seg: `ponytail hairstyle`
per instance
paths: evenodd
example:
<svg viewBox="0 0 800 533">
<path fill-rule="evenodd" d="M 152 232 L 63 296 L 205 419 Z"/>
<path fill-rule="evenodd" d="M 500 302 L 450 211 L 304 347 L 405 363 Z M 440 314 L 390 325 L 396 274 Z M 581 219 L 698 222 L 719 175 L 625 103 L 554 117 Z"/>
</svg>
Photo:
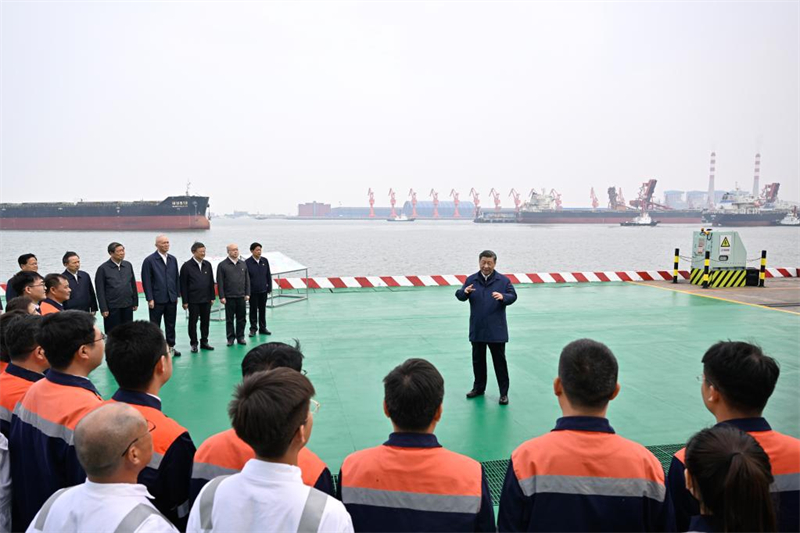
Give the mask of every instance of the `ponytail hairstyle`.
<svg viewBox="0 0 800 533">
<path fill-rule="evenodd" d="M 708 512 L 715 527 L 724 532 L 764 532 L 776 530 L 776 518 L 770 491 L 770 486 L 773 481 L 769 459 L 764 450 L 753 437 L 733 426 L 724 424 L 700 431 L 691 438 L 686 446 L 685 463 L 693 482 L 695 495 Z"/>
</svg>

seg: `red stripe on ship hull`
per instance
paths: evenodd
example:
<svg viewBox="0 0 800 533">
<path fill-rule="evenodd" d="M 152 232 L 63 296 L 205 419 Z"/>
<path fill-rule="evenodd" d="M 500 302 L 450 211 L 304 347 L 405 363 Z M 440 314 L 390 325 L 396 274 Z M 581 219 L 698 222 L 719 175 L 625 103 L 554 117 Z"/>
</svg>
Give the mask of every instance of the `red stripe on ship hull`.
<svg viewBox="0 0 800 533">
<path fill-rule="evenodd" d="M 95 230 L 99 231 L 112 230 L 124 231 L 129 230 L 183 230 L 210 229 L 210 222 L 205 216 L 143 216 L 139 217 L 127 216 L 119 217 L 53 217 L 31 218 L 0 218 L 0 229 L 5 230 Z"/>
</svg>

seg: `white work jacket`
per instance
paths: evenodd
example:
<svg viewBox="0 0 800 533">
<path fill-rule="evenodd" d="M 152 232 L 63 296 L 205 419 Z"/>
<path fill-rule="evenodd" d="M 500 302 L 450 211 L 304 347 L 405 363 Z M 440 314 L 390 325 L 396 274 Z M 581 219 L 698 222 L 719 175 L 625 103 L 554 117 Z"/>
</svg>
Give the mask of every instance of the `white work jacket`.
<svg viewBox="0 0 800 533">
<path fill-rule="evenodd" d="M 99 484 L 87 480 L 84 484 L 58 491 L 47 501 L 28 527 L 27 533 L 76 533 L 81 532 L 108 533 L 177 533 L 177 529 L 162 515 L 156 509 L 147 498 L 151 498 L 145 486 L 138 484 Z"/>
<path fill-rule="evenodd" d="M 298 532 L 309 533 L 313 531 L 337 533 L 353 533 L 353 527 L 351 517 L 341 502 L 317 490 L 303 484 L 300 469 L 295 466 L 250 459 L 240 473 L 215 479 L 206 485 L 199 494 L 189 515 L 187 533 L 212 532 Z"/>
</svg>

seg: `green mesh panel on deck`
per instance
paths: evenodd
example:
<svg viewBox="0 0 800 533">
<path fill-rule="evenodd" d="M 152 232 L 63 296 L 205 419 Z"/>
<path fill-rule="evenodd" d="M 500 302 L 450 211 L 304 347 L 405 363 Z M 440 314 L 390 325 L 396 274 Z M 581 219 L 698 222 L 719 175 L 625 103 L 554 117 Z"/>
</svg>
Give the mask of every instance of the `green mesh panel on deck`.
<svg viewBox="0 0 800 533">
<path fill-rule="evenodd" d="M 484 469 L 494 505 L 499 505 L 502 490 L 505 477 L 508 467 L 509 459 L 495 460 L 485 461 L 481 463 Z M 668 473 L 673 454 L 685 446 L 682 444 L 671 444 L 669 445 L 658 445 L 645 447 L 660 461 L 665 473 Z M 338 487 L 338 475 L 334 475 L 334 484 Z"/>
</svg>

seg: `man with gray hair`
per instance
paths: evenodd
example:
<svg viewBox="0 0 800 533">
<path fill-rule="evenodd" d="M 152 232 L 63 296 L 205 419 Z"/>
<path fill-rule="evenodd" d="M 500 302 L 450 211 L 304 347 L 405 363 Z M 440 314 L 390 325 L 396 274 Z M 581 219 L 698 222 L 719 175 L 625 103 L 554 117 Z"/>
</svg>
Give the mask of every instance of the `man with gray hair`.
<svg viewBox="0 0 800 533">
<path fill-rule="evenodd" d="M 228 244 L 227 249 L 227 258 L 218 263 L 217 272 L 217 284 L 220 301 L 225 307 L 227 344 L 231 346 L 236 342 L 241 345 L 246 345 L 244 334 L 246 322 L 246 302 L 250 296 L 250 276 L 245 262 L 239 257 L 239 249 L 237 244 Z"/>
<path fill-rule="evenodd" d="M 156 252 L 146 257 L 142 265 L 141 274 L 143 288 L 149 309 L 149 317 L 150 321 L 160 327 L 163 316 L 166 340 L 169 346 L 173 356 L 181 356 L 180 352 L 175 349 L 176 340 L 175 327 L 177 312 L 177 303 L 180 292 L 180 283 L 178 262 L 174 255 L 169 254 L 170 242 L 167 236 L 162 234 L 157 236 L 155 240 Z"/>
<path fill-rule="evenodd" d="M 176 533 L 177 529 L 150 503 L 147 488 L 137 483 L 138 476 L 153 456 L 152 425 L 135 408 L 123 403 L 112 403 L 101 406 L 84 417 L 75 428 L 74 439 L 78 459 L 89 477 L 84 484 L 59 490 L 48 499 L 29 526 L 26 532 L 114 532 L 119 531 Z"/>
</svg>

